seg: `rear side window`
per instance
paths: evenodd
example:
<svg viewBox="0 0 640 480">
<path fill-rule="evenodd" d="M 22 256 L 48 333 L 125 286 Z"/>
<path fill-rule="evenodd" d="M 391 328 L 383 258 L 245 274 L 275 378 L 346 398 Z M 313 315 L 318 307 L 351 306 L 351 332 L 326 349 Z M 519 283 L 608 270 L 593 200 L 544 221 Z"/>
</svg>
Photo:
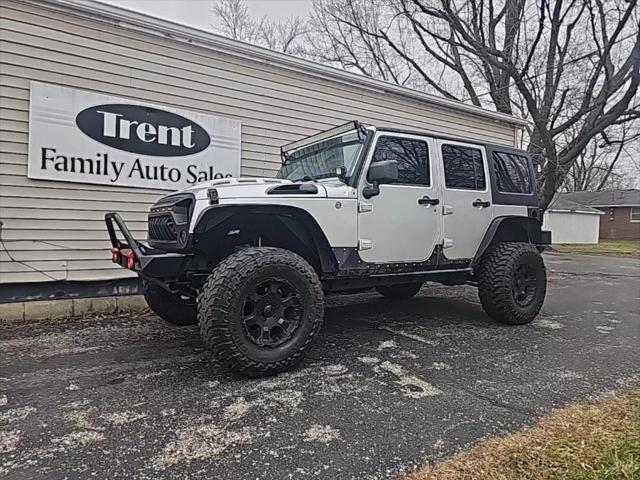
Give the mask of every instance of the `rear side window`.
<svg viewBox="0 0 640 480">
<path fill-rule="evenodd" d="M 382 136 L 377 141 L 371 162 L 372 163 L 388 160 L 396 160 L 398 163 L 398 180 L 395 184 L 422 185 L 430 186 L 430 178 L 428 152 L 428 148 L 426 142 L 420 140 L 395 137 L 388 137 Z"/>
<path fill-rule="evenodd" d="M 481 150 L 469 147 L 454 145 L 442 145 L 442 153 L 444 168 L 445 184 L 447 188 L 477 190 L 484 190 L 486 187 L 486 183 Z"/>
<path fill-rule="evenodd" d="M 499 192 L 504 193 L 527 194 L 532 194 L 534 184 L 528 160 L 526 156 L 512 153 L 493 151 L 493 166 L 495 174 L 496 185 Z"/>
</svg>

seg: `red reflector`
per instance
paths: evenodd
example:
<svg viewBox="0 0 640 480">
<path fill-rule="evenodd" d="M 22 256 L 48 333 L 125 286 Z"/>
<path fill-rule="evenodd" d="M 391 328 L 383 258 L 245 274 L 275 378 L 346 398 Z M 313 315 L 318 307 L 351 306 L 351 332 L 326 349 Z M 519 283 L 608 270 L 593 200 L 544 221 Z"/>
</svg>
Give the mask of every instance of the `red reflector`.
<svg viewBox="0 0 640 480">
<path fill-rule="evenodd" d="M 127 268 L 131 270 L 135 269 L 136 260 L 135 253 L 131 250 L 130 249 L 127 253 L 126 257 L 127 261 Z"/>
<path fill-rule="evenodd" d="M 111 248 L 112 262 L 117 263 L 119 263 L 120 257 L 120 250 L 116 247 Z"/>
</svg>

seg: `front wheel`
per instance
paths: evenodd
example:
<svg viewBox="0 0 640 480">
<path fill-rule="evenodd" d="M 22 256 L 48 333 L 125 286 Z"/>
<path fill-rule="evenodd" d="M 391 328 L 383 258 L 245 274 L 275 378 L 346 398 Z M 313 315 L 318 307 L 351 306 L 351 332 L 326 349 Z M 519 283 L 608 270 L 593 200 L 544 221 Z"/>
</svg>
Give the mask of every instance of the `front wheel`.
<svg viewBox="0 0 640 480">
<path fill-rule="evenodd" d="M 178 294 L 174 294 L 154 284 L 147 282 L 143 282 L 143 295 L 147 303 L 151 310 L 164 320 L 173 325 L 182 326 L 193 325 L 197 322 L 196 303 L 194 299 Z"/>
<path fill-rule="evenodd" d="M 313 268 L 301 256 L 286 250 L 268 247 L 253 247 L 243 249 L 226 258 L 214 270 L 205 283 L 198 298 L 198 320 L 203 341 L 225 367 L 235 372 L 252 377 L 269 376 L 289 369 L 299 362 L 317 335 L 323 322 L 324 302 L 322 286 Z"/>
<path fill-rule="evenodd" d="M 546 293 L 546 272 L 542 257 L 535 246 L 527 243 L 508 242 L 498 244 L 490 248 L 483 256 L 477 273 L 479 296 L 484 310 L 492 318 L 502 323 L 517 325 L 529 323 L 534 319 L 541 309 Z"/>
</svg>

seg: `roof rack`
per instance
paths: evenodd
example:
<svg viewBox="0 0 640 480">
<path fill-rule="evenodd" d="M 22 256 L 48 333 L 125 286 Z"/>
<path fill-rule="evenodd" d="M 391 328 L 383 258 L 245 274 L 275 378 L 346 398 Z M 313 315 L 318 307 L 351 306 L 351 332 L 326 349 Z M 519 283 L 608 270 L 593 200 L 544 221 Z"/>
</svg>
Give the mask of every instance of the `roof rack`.
<svg viewBox="0 0 640 480">
<path fill-rule="evenodd" d="M 366 126 L 357 120 L 353 120 L 342 125 L 329 129 L 282 146 L 281 149 L 281 155 L 284 160 L 291 151 L 299 149 L 309 145 L 314 144 L 353 130 L 360 130 L 366 128 Z"/>
</svg>

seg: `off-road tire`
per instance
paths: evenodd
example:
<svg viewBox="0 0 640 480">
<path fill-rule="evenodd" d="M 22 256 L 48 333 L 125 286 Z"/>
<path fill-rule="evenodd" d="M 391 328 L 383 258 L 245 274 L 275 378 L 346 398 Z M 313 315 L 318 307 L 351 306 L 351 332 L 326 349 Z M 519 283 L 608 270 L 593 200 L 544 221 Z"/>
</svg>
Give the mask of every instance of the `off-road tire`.
<svg viewBox="0 0 640 480">
<path fill-rule="evenodd" d="M 546 292 L 546 273 L 544 263 L 539 251 L 531 244 L 514 242 L 498 243 L 490 248 L 483 255 L 477 273 L 479 297 L 484 311 L 493 319 L 504 324 L 519 325 L 531 322 L 539 312 L 543 304 Z M 525 305 L 519 304 L 514 289 L 518 268 L 522 266 L 531 270 L 535 277 L 529 280 L 534 288 L 531 295 L 531 300 Z"/>
<path fill-rule="evenodd" d="M 249 247 L 241 250 L 231 255 L 218 264 L 206 281 L 198 297 L 198 317 L 201 335 L 206 346 L 217 358 L 225 368 L 239 374 L 251 377 L 259 377 L 273 375 L 290 369 L 300 361 L 315 339 L 323 323 L 324 307 L 324 296 L 321 283 L 315 271 L 302 257 L 288 250 L 269 247 Z M 297 327 L 285 342 L 275 347 L 257 345 L 250 337 L 243 320 L 246 300 L 261 282 L 269 282 L 271 278 L 291 283 L 299 297 L 301 312 Z"/>
<path fill-rule="evenodd" d="M 158 286 L 144 281 L 143 286 L 143 295 L 148 305 L 152 311 L 164 320 L 171 324 L 178 326 L 185 326 L 197 324 L 197 305 L 195 300 L 183 298 L 179 295 L 173 294 Z"/>
<path fill-rule="evenodd" d="M 375 287 L 375 290 L 381 295 L 387 298 L 397 300 L 404 300 L 412 298 L 419 292 L 422 287 L 423 283 L 410 283 L 408 284 L 402 284 L 379 286 Z"/>
</svg>

